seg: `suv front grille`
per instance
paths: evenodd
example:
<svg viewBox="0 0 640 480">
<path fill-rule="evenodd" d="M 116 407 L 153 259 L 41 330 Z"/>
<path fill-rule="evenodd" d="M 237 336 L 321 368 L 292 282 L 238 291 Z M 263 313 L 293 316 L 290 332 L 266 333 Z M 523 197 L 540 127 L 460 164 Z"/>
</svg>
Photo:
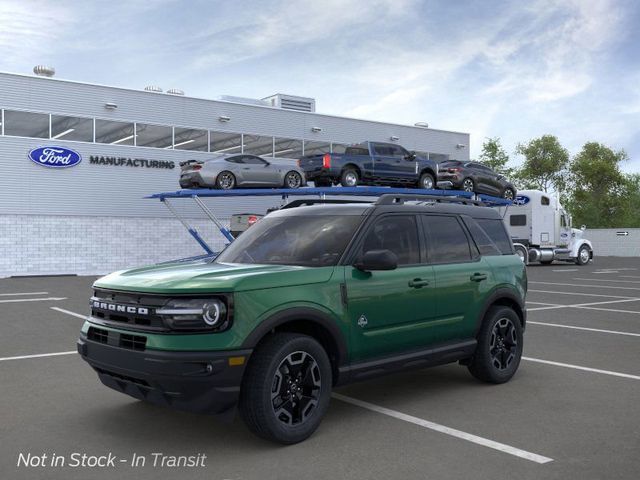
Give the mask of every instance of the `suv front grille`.
<svg viewBox="0 0 640 480">
<path fill-rule="evenodd" d="M 142 294 L 124 293 L 101 290 L 96 289 L 90 303 L 92 317 L 114 327 L 151 331 L 165 331 L 169 330 L 160 316 L 155 314 L 155 310 L 161 307 L 167 302 L 167 298 Z"/>
<path fill-rule="evenodd" d="M 109 332 L 106 330 L 94 327 L 90 327 L 87 334 L 87 339 L 100 343 L 107 344 L 108 342 Z"/>
<path fill-rule="evenodd" d="M 146 337 L 142 336 L 133 335 L 125 334 L 120 334 L 120 347 L 129 349 L 142 351 L 145 350 L 146 344 Z"/>
</svg>

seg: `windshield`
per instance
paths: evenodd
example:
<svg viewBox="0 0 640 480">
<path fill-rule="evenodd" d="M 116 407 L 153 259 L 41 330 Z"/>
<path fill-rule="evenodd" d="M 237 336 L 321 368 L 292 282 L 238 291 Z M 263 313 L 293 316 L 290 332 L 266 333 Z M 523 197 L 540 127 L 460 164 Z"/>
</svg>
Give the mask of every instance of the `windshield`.
<svg viewBox="0 0 640 480">
<path fill-rule="evenodd" d="M 265 217 L 245 232 L 215 259 L 217 263 L 265 264 L 292 265 L 319 267 L 336 265 L 363 217 L 352 215 L 334 216 L 314 215 L 312 216 L 283 216 Z"/>
</svg>

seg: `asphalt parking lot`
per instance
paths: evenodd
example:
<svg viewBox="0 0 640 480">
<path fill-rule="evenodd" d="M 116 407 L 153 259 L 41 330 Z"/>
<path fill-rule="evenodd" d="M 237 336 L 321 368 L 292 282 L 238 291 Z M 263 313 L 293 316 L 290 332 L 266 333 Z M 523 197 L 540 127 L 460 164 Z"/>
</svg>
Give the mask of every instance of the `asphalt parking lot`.
<svg viewBox="0 0 640 480">
<path fill-rule="evenodd" d="M 640 259 L 601 257 L 586 267 L 564 264 L 529 267 L 528 326 L 525 335 L 525 357 L 515 378 L 506 385 L 492 386 L 476 382 L 463 367 L 452 365 L 398 374 L 337 389 L 327 416 L 315 435 L 304 443 L 284 448 L 255 438 L 237 418 L 231 425 L 206 417 L 176 412 L 140 402 L 102 386 L 93 371 L 75 354 L 75 342 L 86 311 L 92 277 L 0 278 L 0 479 L 63 478 L 67 479 L 120 478 L 295 479 L 320 478 L 353 479 L 387 478 L 456 479 L 470 478 L 505 479 L 638 479 L 640 464 Z M 20 454 L 70 456 L 73 452 L 130 459 L 134 454 L 148 458 L 144 467 L 116 463 L 116 467 L 17 467 Z M 169 455 L 207 455 L 205 466 L 154 468 L 149 461 L 153 452 Z"/>
</svg>

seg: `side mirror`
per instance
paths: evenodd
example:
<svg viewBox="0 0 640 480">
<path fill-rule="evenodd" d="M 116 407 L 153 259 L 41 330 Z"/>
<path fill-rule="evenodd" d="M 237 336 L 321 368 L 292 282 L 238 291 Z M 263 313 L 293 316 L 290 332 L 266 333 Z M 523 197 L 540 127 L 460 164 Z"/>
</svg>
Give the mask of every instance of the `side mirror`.
<svg viewBox="0 0 640 480">
<path fill-rule="evenodd" d="M 407 154 L 409 155 L 405 155 L 405 159 L 411 161 L 415 160 L 416 156 L 416 152 L 415 151 L 411 151 Z"/>
<path fill-rule="evenodd" d="M 364 253 L 364 254 L 353 266 L 359 270 L 363 271 L 392 270 L 396 269 L 398 265 L 398 260 L 396 255 L 389 250 L 371 250 Z"/>
<path fill-rule="evenodd" d="M 583 231 L 587 230 L 586 229 L 586 225 L 583 225 L 579 228 Z"/>
</svg>

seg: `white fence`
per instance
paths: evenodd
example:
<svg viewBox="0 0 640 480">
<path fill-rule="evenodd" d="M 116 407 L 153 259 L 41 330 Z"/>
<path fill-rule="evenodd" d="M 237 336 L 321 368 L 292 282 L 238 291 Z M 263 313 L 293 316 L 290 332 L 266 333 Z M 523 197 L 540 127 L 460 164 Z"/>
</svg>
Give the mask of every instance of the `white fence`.
<svg viewBox="0 0 640 480">
<path fill-rule="evenodd" d="M 593 243 L 594 252 L 594 256 L 640 257 L 640 228 L 618 228 L 614 229 L 587 229 L 584 236 Z"/>
</svg>

